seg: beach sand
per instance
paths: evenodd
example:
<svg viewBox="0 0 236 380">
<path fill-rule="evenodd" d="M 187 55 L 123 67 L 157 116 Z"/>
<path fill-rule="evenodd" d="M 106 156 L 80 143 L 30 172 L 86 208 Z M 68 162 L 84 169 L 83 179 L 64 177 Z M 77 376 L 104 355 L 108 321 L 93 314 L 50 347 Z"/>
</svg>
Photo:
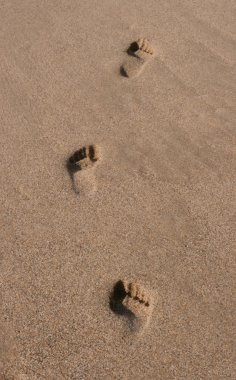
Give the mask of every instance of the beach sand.
<svg viewBox="0 0 236 380">
<path fill-rule="evenodd" d="M 234 305 L 233 300 L 235 255 L 235 135 L 235 71 L 236 39 L 234 19 L 235 3 L 229 0 L 128 1 L 108 0 L 98 1 L 13 0 L 0 2 L 0 90 L 1 256 L 1 380 L 61 380 L 65 379 L 154 380 L 201 380 L 235 379 L 236 373 L 233 358 Z M 148 38 L 156 52 L 132 78 L 124 77 L 121 70 L 128 60 L 138 59 L 127 54 L 128 46 L 139 38 Z M 77 149 L 94 144 L 100 148 L 99 160 L 74 173 L 68 167 L 68 159 Z M 120 289 L 114 288 L 119 280 Z"/>
</svg>

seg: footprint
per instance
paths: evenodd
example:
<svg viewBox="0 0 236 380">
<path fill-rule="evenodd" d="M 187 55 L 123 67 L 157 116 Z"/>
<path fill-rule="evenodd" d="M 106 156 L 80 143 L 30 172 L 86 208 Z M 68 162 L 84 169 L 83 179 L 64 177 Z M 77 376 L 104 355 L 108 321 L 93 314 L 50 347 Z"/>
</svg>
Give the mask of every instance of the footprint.
<svg viewBox="0 0 236 380">
<path fill-rule="evenodd" d="M 154 50 L 150 43 L 147 39 L 143 38 L 141 38 L 134 42 L 130 45 L 127 51 L 129 58 L 125 61 L 121 67 L 121 75 L 131 78 L 138 76 L 142 71 L 146 64 L 151 58 L 154 54 Z"/>
<path fill-rule="evenodd" d="M 97 188 L 94 173 L 94 169 L 98 160 L 101 158 L 100 153 L 100 148 L 96 145 L 88 145 L 81 148 L 74 153 L 69 159 L 67 165 L 73 184 L 74 189 L 76 193 L 84 194 L 89 194 L 94 192 Z"/>
<path fill-rule="evenodd" d="M 136 283 L 127 281 L 123 281 L 119 280 L 115 285 L 111 294 L 110 299 L 110 307 L 115 313 L 126 317 L 129 327 L 132 332 L 141 333 L 145 330 L 149 323 L 152 312 L 153 306 L 153 302 L 150 293 L 142 287 Z"/>
</svg>

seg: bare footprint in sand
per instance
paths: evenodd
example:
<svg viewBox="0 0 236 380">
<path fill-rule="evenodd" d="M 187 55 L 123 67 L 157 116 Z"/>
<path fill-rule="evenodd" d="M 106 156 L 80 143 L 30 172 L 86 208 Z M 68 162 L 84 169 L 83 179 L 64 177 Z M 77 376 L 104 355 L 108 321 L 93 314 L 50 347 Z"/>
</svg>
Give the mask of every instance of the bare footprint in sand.
<svg viewBox="0 0 236 380">
<path fill-rule="evenodd" d="M 126 317 L 129 327 L 131 331 L 139 334 L 143 332 L 150 322 L 150 318 L 152 313 L 153 306 L 153 302 L 150 293 L 146 290 L 136 283 L 127 281 L 123 281 L 119 280 L 115 285 L 111 294 L 110 299 L 110 307 L 115 313 Z"/>
<path fill-rule="evenodd" d="M 87 145 L 76 151 L 69 159 L 67 164 L 70 175 L 72 179 L 74 189 L 76 193 L 84 194 L 89 194 L 95 192 L 97 187 L 94 172 L 97 161 L 101 158 L 99 146 L 95 145 Z"/>
<path fill-rule="evenodd" d="M 131 44 L 126 52 L 130 55 L 129 56 L 126 61 L 125 61 L 121 67 L 121 74 L 124 76 L 131 78 L 138 76 L 142 71 L 146 64 L 151 58 L 154 54 L 154 50 L 149 41 L 146 39 L 141 38 Z"/>
</svg>

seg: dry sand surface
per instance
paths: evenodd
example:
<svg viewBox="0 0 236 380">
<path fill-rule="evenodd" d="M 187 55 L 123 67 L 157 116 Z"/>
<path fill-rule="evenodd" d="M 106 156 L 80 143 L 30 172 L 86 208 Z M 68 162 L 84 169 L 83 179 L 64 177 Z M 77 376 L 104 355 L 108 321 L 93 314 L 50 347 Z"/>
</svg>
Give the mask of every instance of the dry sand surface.
<svg viewBox="0 0 236 380">
<path fill-rule="evenodd" d="M 234 327 L 233 301 L 234 239 L 236 151 L 235 146 L 235 55 L 235 1 L 227 0 L 102 0 L 1 0 L 0 5 L 0 90 L 1 256 L 1 380 L 105 380 L 219 380 L 236 379 L 233 357 Z M 148 38 L 155 52 L 149 59 L 127 53 L 127 47 L 139 38 Z M 79 152 L 70 167 L 68 158 L 84 146 L 83 158 Z M 96 160 L 89 146 L 99 150 Z"/>
</svg>

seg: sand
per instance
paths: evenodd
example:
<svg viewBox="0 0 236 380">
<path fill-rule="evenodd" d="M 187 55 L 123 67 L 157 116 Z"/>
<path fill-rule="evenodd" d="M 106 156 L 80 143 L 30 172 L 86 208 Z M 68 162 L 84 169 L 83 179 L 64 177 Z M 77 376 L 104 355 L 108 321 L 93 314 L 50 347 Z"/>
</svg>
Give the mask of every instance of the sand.
<svg viewBox="0 0 236 380">
<path fill-rule="evenodd" d="M 175 0 L 122 1 L 114 0 L 60 1 L 12 0 L 0 3 L 0 61 L 1 227 L 1 379 L 14 380 L 112 379 L 131 380 L 201 380 L 236 379 L 233 357 L 235 318 L 233 297 L 235 266 L 235 119 L 235 2 L 228 0 Z M 121 75 L 120 69 L 128 57 L 126 49 L 138 38 L 148 38 L 155 48 L 155 54 L 136 77 L 128 78 Z M 68 159 L 77 149 L 94 143 L 101 148 L 101 159 L 93 166 L 75 173 L 83 191 L 75 192 L 71 173 L 68 169 Z M 124 299 L 118 297 L 119 308 L 128 308 L 127 316 L 111 308 L 112 291 L 119 280 L 132 285 L 132 291 L 125 285 Z M 143 304 L 151 298 L 151 310 Z"/>
</svg>

